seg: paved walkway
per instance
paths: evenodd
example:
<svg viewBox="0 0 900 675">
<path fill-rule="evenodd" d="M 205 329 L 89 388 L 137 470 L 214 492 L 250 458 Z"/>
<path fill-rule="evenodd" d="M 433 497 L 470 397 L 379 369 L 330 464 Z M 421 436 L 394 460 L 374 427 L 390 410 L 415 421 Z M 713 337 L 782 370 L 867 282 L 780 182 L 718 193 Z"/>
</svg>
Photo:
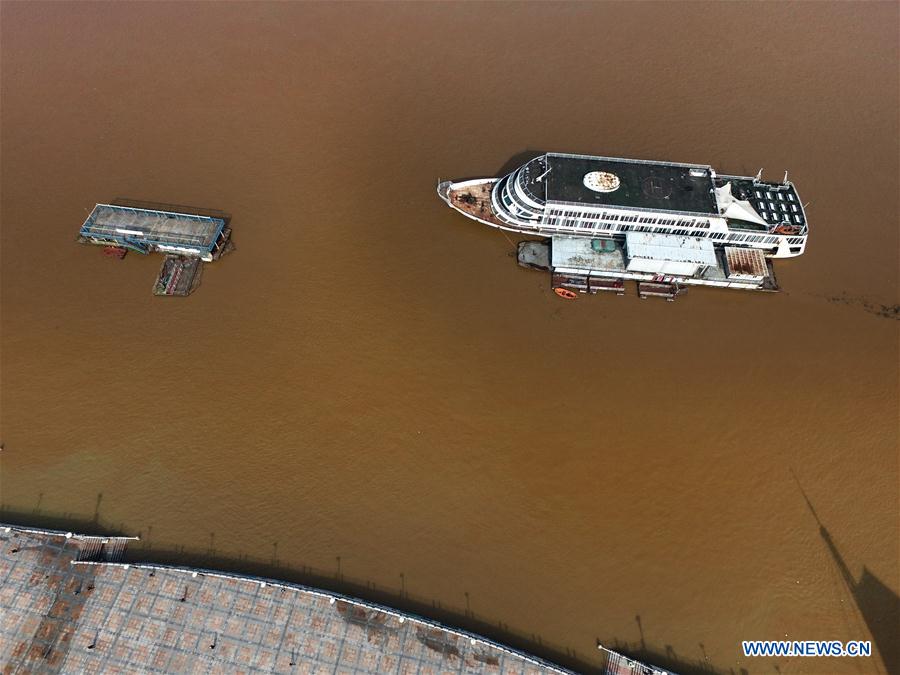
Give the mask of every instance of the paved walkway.
<svg viewBox="0 0 900 675">
<path fill-rule="evenodd" d="M 512 674 L 569 673 L 563 669 L 474 636 L 386 608 L 318 590 L 260 579 L 198 570 L 116 562 L 124 550 L 125 540 L 72 535 L 0 526 L 0 662 L 4 673 L 222 672 L 337 673 L 495 673 Z"/>
</svg>

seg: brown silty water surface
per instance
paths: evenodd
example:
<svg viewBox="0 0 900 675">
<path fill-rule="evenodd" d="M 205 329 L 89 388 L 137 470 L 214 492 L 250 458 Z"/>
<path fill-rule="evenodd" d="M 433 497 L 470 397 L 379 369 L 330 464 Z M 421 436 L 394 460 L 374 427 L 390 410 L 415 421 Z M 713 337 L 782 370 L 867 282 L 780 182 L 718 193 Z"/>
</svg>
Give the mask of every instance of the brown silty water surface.
<svg viewBox="0 0 900 675">
<path fill-rule="evenodd" d="M 897 303 L 898 182 L 897 4 L 60 4 L 4 2 L 2 6 L 2 498 L 7 518 L 93 519 L 143 536 L 147 549 L 272 557 L 283 567 L 328 569 L 463 615 L 467 609 L 505 634 L 525 636 L 535 652 L 573 650 L 579 664 L 597 663 L 596 639 L 688 669 L 703 661 L 724 672 L 885 672 L 882 659 L 745 659 L 741 639 L 872 639 L 895 665 L 898 586 L 897 321 L 882 315 Z M 566 303 L 552 295 L 546 275 L 518 268 L 504 235 L 452 212 L 433 192 L 437 178 L 496 175 L 502 165 L 532 149 L 709 163 L 723 173 L 790 172 L 809 208 L 811 241 L 804 257 L 777 263 L 781 295 L 695 289 L 674 304 L 603 296 Z M 237 252 L 207 267 L 200 290 L 186 300 L 152 297 L 159 256 L 114 261 L 72 239 L 94 202 L 128 198 L 221 209 L 231 214 Z"/>
</svg>

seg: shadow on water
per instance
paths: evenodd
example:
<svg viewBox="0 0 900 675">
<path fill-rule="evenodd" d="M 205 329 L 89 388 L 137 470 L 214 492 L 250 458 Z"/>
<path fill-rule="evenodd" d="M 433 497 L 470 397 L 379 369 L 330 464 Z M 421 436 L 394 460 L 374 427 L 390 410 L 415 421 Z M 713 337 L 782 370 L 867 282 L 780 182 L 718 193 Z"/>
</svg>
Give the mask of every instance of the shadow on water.
<svg viewBox="0 0 900 675">
<path fill-rule="evenodd" d="M 888 587 L 864 566 L 860 578 L 856 580 L 838 549 L 829 531 L 820 520 L 811 502 L 802 487 L 796 474 L 792 469 L 792 474 L 797 484 L 802 496 L 819 527 L 819 533 L 858 609 L 865 622 L 888 673 L 900 673 L 900 596 Z"/>
<path fill-rule="evenodd" d="M 4 504 L 0 504 L 0 521 L 20 527 L 63 531 L 96 536 L 133 536 L 122 524 L 116 525 L 100 522 L 99 507 L 103 497 L 102 493 L 98 493 L 95 511 L 91 516 L 85 516 L 81 514 L 64 512 L 50 512 L 40 509 L 44 493 L 40 493 L 34 510 L 20 509 L 13 509 Z"/>
<path fill-rule="evenodd" d="M 742 669 L 738 671 L 717 669 L 704 659 L 691 659 L 677 654 L 671 645 L 666 645 L 662 648 L 649 646 L 645 643 L 630 643 L 615 639 L 609 643 L 603 643 L 604 646 L 614 651 L 646 664 L 650 664 L 683 675 L 748 675 L 749 671 Z M 640 671 L 634 670 L 635 675 L 639 675 Z"/>
<path fill-rule="evenodd" d="M 503 177 L 524 164 L 528 161 L 536 157 L 546 154 L 545 151 L 531 150 L 525 150 L 516 154 L 506 161 L 497 171 L 492 174 L 482 173 L 474 175 L 456 176 L 452 176 L 448 179 L 457 182 L 494 177 L 499 178 Z M 442 180 L 448 180 L 445 176 Z"/>
<path fill-rule="evenodd" d="M 465 608 L 446 607 L 439 601 L 411 595 L 406 589 L 408 580 L 403 572 L 398 572 L 398 587 L 384 587 L 367 580 L 347 577 L 342 570 L 340 556 L 335 556 L 335 569 L 328 571 L 305 566 L 288 566 L 278 558 L 278 541 L 252 554 L 227 555 L 216 551 L 216 532 L 211 532 L 193 548 L 156 542 L 152 525 L 141 532 L 103 522 L 100 511 L 103 495 L 99 492 L 93 514 L 49 513 L 40 509 L 40 497 L 34 510 L 15 509 L 0 503 L 0 521 L 11 525 L 66 531 L 89 535 L 116 536 L 141 536 L 141 541 L 127 548 L 124 560 L 135 564 L 144 563 L 191 567 L 266 578 L 327 590 L 393 608 L 476 634 L 578 672 L 599 673 L 603 671 L 605 660 L 601 651 L 594 651 L 592 645 L 581 652 L 567 646 L 549 644 L 538 634 L 524 634 L 513 629 L 506 623 L 479 616 L 470 609 L 472 600 L 468 591 L 461 594 L 465 599 Z M 634 659 L 664 667 L 677 673 L 703 675 L 729 672 L 715 669 L 703 660 L 691 660 L 676 654 L 670 645 L 661 650 L 645 643 L 639 616 L 642 638 L 640 644 L 604 641 L 603 645 Z"/>
<path fill-rule="evenodd" d="M 524 150 L 511 157 L 494 175 L 498 177 L 504 176 L 523 165 L 530 160 L 547 153 L 546 151 L 532 150 Z"/>
</svg>

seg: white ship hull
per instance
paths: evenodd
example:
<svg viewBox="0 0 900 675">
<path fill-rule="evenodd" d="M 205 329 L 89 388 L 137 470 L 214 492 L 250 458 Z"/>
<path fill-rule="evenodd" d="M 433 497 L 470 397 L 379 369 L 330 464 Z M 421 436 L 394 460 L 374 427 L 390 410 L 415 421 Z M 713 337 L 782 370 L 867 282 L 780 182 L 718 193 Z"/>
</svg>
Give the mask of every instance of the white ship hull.
<svg viewBox="0 0 900 675">
<path fill-rule="evenodd" d="M 440 183 L 438 193 L 451 207 L 470 218 L 491 227 L 535 236 L 616 237 L 633 231 L 711 239 L 716 245 L 763 250 L 766 257 L 779 258 L 797 257 L 805 251 L 807 230 L 806 215 L 792 183 L 764 183 L 757 177 L 719 176 L 709 167 L 570 155 L 545 155 L 530 161 L 504 177 Z M 584 186 L 570 176 L 559 177 L 554 184 L 548 177 L 553 171 L 574 173 L 572 164 L 589 168 L 615 168 L 627 174 L 620 185 L 618 177 L 604 171 L 592 171 L 583 177 Z M 613 177 L 615 186 L 610 190 L 589 185 L 589 178 L 595 174 Z"/>
</svg>

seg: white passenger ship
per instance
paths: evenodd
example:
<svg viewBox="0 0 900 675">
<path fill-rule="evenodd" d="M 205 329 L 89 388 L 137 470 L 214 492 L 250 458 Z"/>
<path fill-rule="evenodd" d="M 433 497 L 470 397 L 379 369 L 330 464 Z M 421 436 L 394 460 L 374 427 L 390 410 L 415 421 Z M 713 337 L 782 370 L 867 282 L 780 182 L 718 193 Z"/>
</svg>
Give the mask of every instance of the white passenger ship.
<svg viewBox="0 0 900 675">
<path fill-rule="evenodd" d="M 437 191 L 450 206 L 471 218 L 500 229 L 551 238 L 546 244 L 546 267 L 555 273 L 581 276 L 577 290 L 591 290 L 588 278 L 624 279 L 685 285 L 708 285 L 777 291 L 770 259 L 800 256 L 805 250 L 808 228 L 805 211 L 793 184 L 785 179 L 780 183 L 747 176 L 718 175 L 710 166 L 555 153 L 550 153 L 534 158 L 504 177 L 440 183 Z M 538 245 L 530 244 L 524 256 L 520 246 L 520 263 L 544 268 Z M 572 240 L 590 239 L 592 245 Z"/>
</svg>

